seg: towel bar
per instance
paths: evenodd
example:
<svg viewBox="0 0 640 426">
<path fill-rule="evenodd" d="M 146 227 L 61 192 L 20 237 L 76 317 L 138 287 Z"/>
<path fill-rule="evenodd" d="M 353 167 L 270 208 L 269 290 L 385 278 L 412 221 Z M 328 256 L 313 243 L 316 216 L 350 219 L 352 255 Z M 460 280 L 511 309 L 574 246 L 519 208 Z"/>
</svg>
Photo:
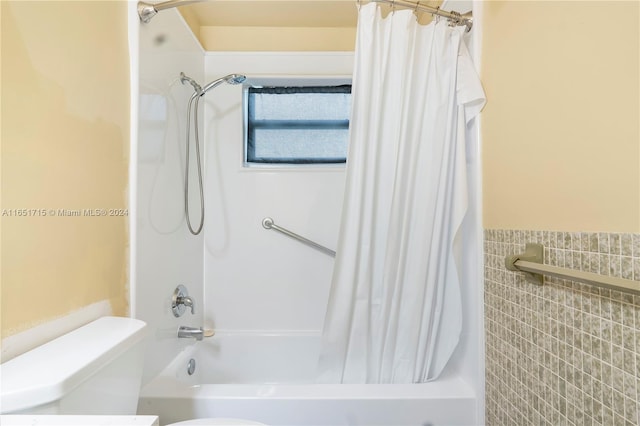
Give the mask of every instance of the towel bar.
<svg viewBox="0 0 640 426">
<path fill-rule="evenodd" d="M 544 249 L 542 245 L 527 243 L 525 253 L 516 255 L 505 256 L 505 266 L 508 270 L 515 271 L 524 272 L 526 276 L 527 281 L 542 285 L 544 281 L 543 276 L 546 275 L 562 279 L 580 282 L 604 288 L 625 292 L 640 294 L 640 281 L 637 281 L 604 275 L 543 264 Z"/>
</svg>

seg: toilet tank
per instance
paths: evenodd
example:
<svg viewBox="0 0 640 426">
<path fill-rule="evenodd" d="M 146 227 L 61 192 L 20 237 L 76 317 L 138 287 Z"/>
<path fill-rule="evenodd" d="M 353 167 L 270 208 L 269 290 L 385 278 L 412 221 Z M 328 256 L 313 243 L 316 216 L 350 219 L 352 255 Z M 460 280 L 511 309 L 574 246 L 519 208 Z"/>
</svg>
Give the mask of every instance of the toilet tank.
<svg viewBox="0 0 640 426">
<path fill-rule="evenodd" d="M 129 318 L 113 317 L 103 317 L 0 365 L 0 414 L 37 414 L 132 415 L 136 413 L 137 403 L 141 383 L 147 327 L 143 321 Z"/>
</svg>

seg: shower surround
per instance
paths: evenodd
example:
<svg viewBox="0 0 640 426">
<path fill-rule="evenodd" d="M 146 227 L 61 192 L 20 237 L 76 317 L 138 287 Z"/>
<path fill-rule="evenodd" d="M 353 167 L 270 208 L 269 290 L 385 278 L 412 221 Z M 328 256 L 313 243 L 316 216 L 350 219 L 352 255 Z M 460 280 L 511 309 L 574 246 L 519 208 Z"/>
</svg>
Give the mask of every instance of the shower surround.
<svg viewBox="0 0 640 426">
<path fill-rule="evenodd" d="M 513 230 L 485 230 L 485 320 L 486 342 L 486 423 L 491 426 L 552 424 L 583 425 L 639 425 L 640 406 L 640 296 L 547 277 L 543 287 L 526 282 L 523 274 L 507 271 L 504 267 L 504 256 L 523 252 L 525 243 L 530 242 L 544 244 L 546 264 L 640 281 L 640 234 L 562 232 Z"/>
<path fill-rule="evenodd" d="M 325 254 L 261 226 L 264 217 L 272 217 L 280 225 L 328 247 L 336 249 L 346 170 L 342 166 L 278 167 L 246 167 L 243 163 L 243 87 L 223 85 L 201 100 L 204 106 L 201 119 L 204 129 L 200 144 L 204 154 L 205 221 L 202 235 L 190 236 L 183 215 L 184 142 L 186 109 L 193 88 L 180 82 L 180 71 L 199 81 L 208 81 L 230 73 L 247 74 L 247 84 L 264 85 L 295 82 L 301 85 L 330 81 L 340 85 L 350 80 L 353 68 L 353 52 L 203 52 L 177 11 L 168 9 L 140 29 L 140 135 L 137 152 L 135 255 L 136 276 L 133 315 L 146 321 L 153 331 L 146 362 L 139 411 L 160 413 L 162 422 L 196 417 L 234 415 L 277 425 L 402 424 L 481 424 L 483 401 L 481 288 L 479 284 L 481 241 L 478 206 L 478 140 L 467 140 L 468 181 L 471 210 L 462 229 L 465 247 L 461 297 L 464 314 L 460 342 L 440 379 L 426 384 L 380 385 L 316 384 L 316 363 L 334 260 Z M 185 285 L 196 304 L 195 316 L 188 312 L 176 319 L 171 312 L 171 295 L 178 284 Z M 178 326 L 214 328 L 216 335 L 201 342 L 176 337 Z M 196 365 L 195 375 L 189 376 L 185 368 L 192 357 Z M 190 206 L 199 209 L 196 196 Z"/>
</svg>

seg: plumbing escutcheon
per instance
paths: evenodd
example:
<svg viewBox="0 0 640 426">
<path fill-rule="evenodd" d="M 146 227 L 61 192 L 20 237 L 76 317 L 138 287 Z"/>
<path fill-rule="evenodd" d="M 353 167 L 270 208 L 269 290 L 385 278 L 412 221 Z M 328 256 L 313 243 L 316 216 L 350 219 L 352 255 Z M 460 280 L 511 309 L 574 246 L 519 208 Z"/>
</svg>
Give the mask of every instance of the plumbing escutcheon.
<svg viewBox="0 0 640 426">
<path fill-rule="evenodd" d="M 174 291 L 172 298 L 172 311 L 175 317 L 179 317 L 183 315 L 186 309 L 186 307 L 183 302 L 184 298 L 188 298 L 188 291 L 186 287 L 182 285 L 178 285 Z"/>
</svg>

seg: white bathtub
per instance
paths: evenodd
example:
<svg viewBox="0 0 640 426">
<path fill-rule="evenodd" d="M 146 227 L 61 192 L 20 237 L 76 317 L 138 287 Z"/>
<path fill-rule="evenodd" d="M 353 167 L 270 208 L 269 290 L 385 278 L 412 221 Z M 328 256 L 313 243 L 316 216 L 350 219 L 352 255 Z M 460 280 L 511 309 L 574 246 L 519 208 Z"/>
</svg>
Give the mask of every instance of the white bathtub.
<svg viewBox="0 0 640 426">
<path fill-rule="evenodd" d="M 202 417 L 239 417 L 258 421 L 271 425 L 312 426 L 362 425 L 415 426 L 438 425 L 475 425 L 476 395 L 472 388 L 460 377 L 447 377 L 432 383 L 401 385 L 366 385 L 314 384 L 319 338 L 317 334 L 241 334 L 215 335 L 207 341 L 197 343 L 184 351 L 157 377 L 143 387 L 137 413 L 159 415 L 161 424 Z M 190 359 L 196 359 L 196 371 L 191 377 L 187 373 L 187 365 Z"/>
</svg>

